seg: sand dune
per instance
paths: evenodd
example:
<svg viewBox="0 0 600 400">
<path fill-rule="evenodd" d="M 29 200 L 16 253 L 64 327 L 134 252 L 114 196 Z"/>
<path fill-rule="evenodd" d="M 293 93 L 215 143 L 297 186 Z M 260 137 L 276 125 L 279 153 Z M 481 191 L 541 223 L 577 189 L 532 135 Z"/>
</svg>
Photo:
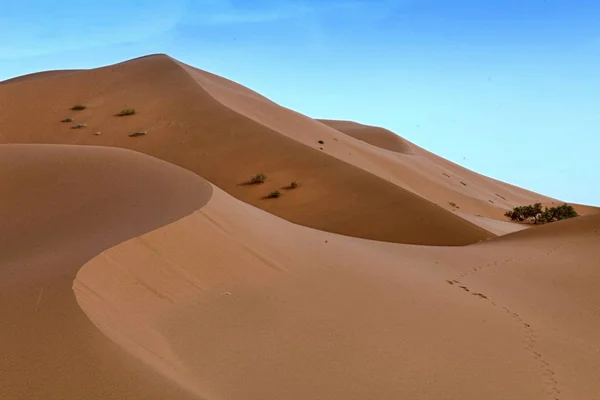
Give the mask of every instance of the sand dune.
<svg viewBox="0 0 600 400">
<path fill-rule="evenodd" d="M 236 83 L 178 62 L 164 55 L 155 55 L 95 70 L 64 73 L 48 77 L 13 81 L 0 89 L 0 125 L 9 128 L 0 134 L 0 141 L 7 143 L 59 143 L 118 146 L 140 151 L 184 167 L 195 172 L 239 199 L 296 223 L 332 232 L 373 239 L 405 243 L 443 245 L 472 243 L 490 237 L 484 222 L 479 229 L 470 224 L 485 221 L 478 217 L 505 221 L 503 213 L 513 206 L 540 201 L 550 204 L 556 200 L 482 176 L 436 156 L 386 130 L 345 121 L 318 121 L 277 105 L 264 97 Z M 287 186 L 291 181 L 301 181 L 304 187 L 302 196 L 284 196 L 276 202 L 265 202 L 263 197 L 270 192 Z M 255 188 L 240 185 L 258 172 L 265 172 L 269 177 L 268 184 Z M 78 131 L 57 122 L 68 116 L 89 126 Z M 136 107 L 138 115 L 119 119 L 113 115 L 125 107 Z M 149 132 L 148 137 L 131 139 L 127 134 L 140 130 Z M 69 111 L 70 106 L 84 102 L 89 108 L 79 112 Z M 430 221 L 426 229 L 415 216 L 417 212 Z M 455 224 L 456 217 L 463 217 L 468 223 Z M 439 208 L 459 212 L 453 217 Z M 380 228 L 375 232 L 367 228 L 374 224 Z M 413 234 L 415 230 L 424 232 L 419 238 Z M 420 199 L 408 195 L 405 190 L 417 195 Z M 453 228 L 460 225 L 460 234 Z"/>
<path fill-rule="evenodd" d="M 170 399 L 174 400 L 357 399 L 599 399 L 600 262 L 596 252 L 600 241 L 600 215 L 598 207 L 576 205 L 581 217 L 537 227 L 509 223 L 502 215 L 509 207 L 539 201 L 549 205 L 560 201 L 480 175 L 435 155 L 385 129 L 348 121 L 316 120 L 283 107 L 240 85 L 159 54 L 93 70 L 45 72 L 0 82 L 0 270 L 0 399 Z M 247 185 L 248 178 L 262 171 L 269 177 L 263 185 Z M 137 114 L 123 118 L 114 115 L 127 106 L 136 108 Z M 60 121 L 67 117 L 88 125 L 82 130 Z M 264 198 L 273 189 L 283 192 L 279 199 Z M 145 137 L 128 137 L 133 131 L 148 131 Z M 84 111 L 70 111 L 75 103 L 88 106 Z"/>
<path fill-rule="evenodd" d="M 386 241 L 420 244 L 457 245 L 472 243 L 489 238 L 492 234 L 416 195 L 360 168 L 331 156 L 318 149 L 318 143 L 309 147 L 243 115 L 217 101 L 176 62 L 165 56 L 152 56 L 104 68 L 44 79 L 31 80 L 4 85 L 0 88 L 0 126 L 8 127 L 0 135 L 0 143 L 59 143 L 116 146 L 136 150 L 176 164 L 196 173 L 240 199 L 296 223 L 332 232 Z M 268 180 L 264 185 L 252 186 L 243 185 L 254 175 L 261 172 L 267 174 Z M 86 129 L 71 129 L 71 125 L 58 122 L 68 116 L 87 124 Z M 140 113 L 126 118 L 113 116 L 124 107 L 135 107 Z M 265 195 L 279 189 L 285 194 L 276 201 L 264 200 Z M 298 180 L 302 187 L 292 193 L 281 189 Z M 87 110 L 76 112 L 68 110 L 73 104 L 87 104 Z M 148 136 L 133 139 L 127 135 L 135 131 L 148 131 Z M 294 121 L 283 114 L 281 123 L 294 125 Z M 324 125 L 303 116 L 318 128 Z M 343 139 L 347 136 L 330 129 Z M 92 135 L 99 130 L 102 135 Z"/>
<path fill-rule="evenodd" d="M 320 148 L 329 155 L 373 174 L 449 210 L 454 209 L 449 203 L 457 203 L 463 212 L 488 218 L 504 220 L 503 213 L 514 206 L 538 201 L 550 203 L 555 200 L 475 173 L 434 155 L 401 138 L 393 138 L 390 131 L 346 121 L 318 121 L 279 106 L 271 101 L 236 83 L 201 70 L 179 63 L 203 88 L 222 104 L 242 115 L 291 139 L 311 147 Z M 394 149 L 402 151 L 390 151 L 389 147 Z"/>
<path fill-rule="evenodd" d="M 600 366 L 593 364 L 600 339 L 591 334 L 598 326 L 598 296 L 595 289 L 576 297 L 578 281 L 563 289 L 563 296 L 574 296 L 583 314 L 570 313 L 568 322 L 588 329 L 560 328 L 554 319 L 559 301 L 540 280 L 551 245 L 530 248 L 527 239 L 507 247 L 490 242 L 463 248 L 423 247 L 381 243 L 335 235 L 290 224 L 240 202 L 215 188 L 213 197 L 203 209 L 175 223 L 112 248 L 83 266 L 73 286 L 79 302 L 90 319 L 109 337 L 202 398 L 246 399 L 283 398 L 337 398 L 352 399 L 377 398 L 546 399 L 564 392 L 565 398 L 592 398 L 600 389 L 594 377 L 600 372 Z M 573 238 L 578 245 L 554 250 L 554 260 L 576 260 L 578 271 L 593 273 L 592 289 L 598 282 L 598 265 L 589 256 L 600 239 L 598 234 L 581 239 Z M 498 279 L 499 270 L 520 268 L 519 278 Z M 521 248 L 533 261 L 503 259 Z M 533 286 L 544 292 L 541 303 L 526 289 Z M 585 371 L 569 372 L 579 358 L 584 361 Z M 498 263 L 480 267 L 492 255 Z M 573 225 L 588 224 L 583 218 Z M 599 219 L 590 222 L 600 229 Z M 544 280 L 551 282 L 552 271 Z"/>
<path fill-rule="evenodd" d="M 176 220 L 200 207 L 210 198 L 211 188 L 194 174 L 158 160 L 129 151 L 96 147 L 32 145 L 0 145 L 0 183 L 3 189 L 0 199 L 0 347 L 0 398 L 4 400 L 41 399 L 108 399 L 141 398 L 163 399 L 179 394 L 179 398 L 187 398 L 186 394 L 168 381 L 155 375 L 100 334 L 88 320 L 77 305 L 71 289 L 76 273 L 84 263 L 102 251 L 123 241 Z"/>
</svg>

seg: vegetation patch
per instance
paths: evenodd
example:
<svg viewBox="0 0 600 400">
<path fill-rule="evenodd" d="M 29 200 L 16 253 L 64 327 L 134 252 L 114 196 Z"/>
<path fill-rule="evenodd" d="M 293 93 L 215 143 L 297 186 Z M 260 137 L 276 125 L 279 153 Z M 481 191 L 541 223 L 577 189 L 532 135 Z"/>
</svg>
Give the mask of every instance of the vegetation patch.
<svg viewBox="0 0 600 400">
<path fill-rule="evenodd" d="M 267 178 L 267 176 L 263 173 L 259 173 L 251 178 L 250 183 L 253 184 L 261 184 L 265 182 Z"/>
<path fill-rule="evenodd" d="M 127 108 L 122 110 L 116 115 L 119 116 L 127 116 L 136 114 L 136 110 L 133 108 Z"/>
<path fill-rule="evenodd" d="M 504 215 L 512 221 L 514 222 L 539 224 L 540 223 L 548 223 L 562 220 L 577 217 L 578 215 L 574 208 L 566 203 L 557 207 L 550 207 L 552 208 L 545 207 L 543 210 L 541 203 L 534 203 L 536 204 L 516 207 L 513 210 L 507 211 Z"/>
<path fill-rule="evenodd" d="M 71 109 L 71 110 L 78 111 L 85 110 L 87 107 L 85 105 L 77 104 L 79 105 L 74 105 Z"/>
<path fill-rule="evenodd" d="M 324 144 L 324 141 L 323 140 L 319 140 L 318 143 L 320 144 Z"/>
<path fill-rule="evenodd" d="M 278 198 L 282 195 L 281 194 L 280 192 L 276 190 L 276 191 L 271 192 L 267 197 L 268 198 Z"/>
<path fill-rule="evenodd" d="M 289 187 L 290 189 L 294 189 L 298 187 L 298 183 L 295 181 L 294 181 L 290 183 Z"/>
<path fill-rule="evenodd" d="M 80 123 L 75 125 L 71 128 L 74 129 L 81 129 L 87 127 L 87 125 L 82 123 Z"/>
<path fill-rule="evenodd" d="M 147 132 L 143 131 L 137 131 L 139 132 L 134 132 L 129 134 L 130 137 L 134 137 L 143 136 L 147 135 Z"/>
<path fill-rule="evenodd" d="M 73 122 L 73 119 L 71 118 L 66 118 L 64 119 L 60 122 L 67 123 Z"/>
<path fill-rule="evenodd" d="M 449 202 L 449 206 L 450 205 L 455 208 L 459 209 L 460 208 L 457 204 L 453 202 Z"/>
</svg>

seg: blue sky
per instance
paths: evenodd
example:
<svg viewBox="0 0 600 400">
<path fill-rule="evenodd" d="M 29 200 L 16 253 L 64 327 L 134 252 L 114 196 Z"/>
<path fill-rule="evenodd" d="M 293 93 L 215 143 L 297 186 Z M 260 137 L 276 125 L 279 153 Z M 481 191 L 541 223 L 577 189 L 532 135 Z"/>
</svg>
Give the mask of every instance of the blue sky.
<svg viewBox="0 0 600 400">
<path fill-rule="evenodd" d="M 313 117 L 347 119 L 385 127 L 427 149 L 478 172 L 564 200 L 600 206 L 600 0 L 223 0 L 77 1 L 23 0 L 0 5 L 0 80 L 39 70 L 96 67 L 151 53 L 164 53 L 248 86 L 280 104 Z"/>
</svg>

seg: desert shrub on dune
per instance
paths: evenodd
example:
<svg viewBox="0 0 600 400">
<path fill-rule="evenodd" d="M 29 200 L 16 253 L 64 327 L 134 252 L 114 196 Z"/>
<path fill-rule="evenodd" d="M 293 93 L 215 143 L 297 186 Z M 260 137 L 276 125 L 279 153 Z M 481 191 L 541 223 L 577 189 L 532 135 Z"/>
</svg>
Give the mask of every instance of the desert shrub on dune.
<svg viewBox="0 0 600 400">
<path fill-rule="evenodd" d="M 298 187 L 298 183 L 296 181 L 292 181 L 289 187 L 289 188 L 294 189 Z"/>
<path fill-rule="evenodd" d="M 265 182 L 267 178 L 267 177 L 263 172 L 252 177 L 250 181 L 251 184 L 261 184 Z"/>
<path fill-rule="evenodd" d="M 504 215 L 512 221 L 525 223 L 524 222 L 537 224 L 538 223 L 549 223 L 578 216 L 578 215 L 574 208 L 566 203 L 557 207 L 545 207 L 542 211 L 542 207 L 541 203 L 534 203 L 536 204 L 516 207 L 513 210 L 507 211 Z"/>
<path fill-rule="evenodd" d="M 87 125 L 82 123 L 80 123 L 75 125 L 71 128 L 74 129 L 81 129 L 87 127 Z"/>
<path fill-rule="evenodd" d="M 566 203 L 557 207 L 553 207 L 549 208 L 546 207 L 544 213 L 542 214 L 542 218 L 544 222 L 552 222 L 566 219 L 576 217 L 579 215 L 574 208 Z"/>
<path fill-rule="evenodd" d="M 71 109 L 71 110 L 78 111 L 85 110 L 87 107 L 83 105 L 77 104 L 79 105 L 74 105 Z"/>
<path fill-rule="evenodd" d="M 66 123 L 73 122 L 73 119 L 71 118 L 66 118 L 64 119 L 60 122 Z"/>
<path fill-rule="evenodd" d="M 147 133 L 144 131 L 137 131 L 139 132 L 134 132 L 129 134 L 130 137 L 145 136 Z"/>
<path fill-rule="evenodd" d="M 127 108 L 122 110 L 116 115 L 119 116 L 127 116 L 136 114 L 136 110 L 133 108 Z"/>
<path fill-rule="evenodd" d="M 274 191 L 268 194 L 267 198 L 279 198 L 281 195 L 282 194 L 278 191 Z"/>
</svg>

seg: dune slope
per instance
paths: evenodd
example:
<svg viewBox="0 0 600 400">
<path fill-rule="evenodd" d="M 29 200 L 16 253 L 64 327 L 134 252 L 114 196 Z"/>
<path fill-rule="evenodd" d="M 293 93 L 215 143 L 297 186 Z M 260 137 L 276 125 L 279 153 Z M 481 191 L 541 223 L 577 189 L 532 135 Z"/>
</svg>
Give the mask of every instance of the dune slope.
<svg viewBox="0 0 600 400">
<path fill-rule="evenodd" d="M 40 399 L 140 399 L 189 398 L 187 393 L 148 369 L 136 359 L 127 355 L 99 332 L 79 309 L 72 291 L 72 281 L 82 265 L 102 251 L 123 241 L 174 221 L 201 207 L 211 196 L 211 187 L 192 173 L 158 160 L 126 150 L 96 147 L 45 145 L 0 145 L 0 184 L 3 190 L 0 200 L 0 347 L 0 398 L 5 400 Z"/>
<path fill-rule="evenodd" d="M 600 260 L 597 255 L 597 249 L 600 244 L 600 215 L 595 214 L 554 223 L 500 237 L 485 243 L 463 248 L 465 256 L 472 260 L 473 267 L 463 271 L 457 279 L 471 290 L 484 293 L 493 302 L 513 316 L 515 323 L 521 324 L 528 338 L 525 345 L 545 367 L 544 379 L 552 384 L 552 394 L 558 399 L 600 399 L 600 387 L 596 378 L 600 373 L 600 340 L 597 333 L 600 328 L 600 295 L 597 289 L 600 284 Z"/>
<path fill-rule="evenodd" d="M 6 127 L 0 134 L 0 143 L 61 143 L 112 146 L 133 149 L 173 163 L 196 173 L 240 199 L 296 223 L 332 232 L 385 241 L 419 244 L 460 245 L 476 242 L 491 237 L 491 233 L 380 177 L 320 150 L 316 141 L 311 147 L 290 138 L 285 129 L 280 130 L 242 114 L 218 101 L 178 63 L 166 56 L 151 56 L 108 67 L 5 84 L 0 87 L 0 126 Z M 262 172 L 269 177 L 264 185 L 244 185 L 253 175 Z M 274 106 L 280 111 L 281 124 L 292 127 L 295 122 L 282 107 Z M 85 129 L 72 129 L 72 124 L 59 122 L 66 117 L 73 117 L 76 123 L 88 124 Z M 114 116 L 125 107 L 135 107 L 139 113 L 126 117 Z M 284 194 L 281 198 L 268 200 L 264 197 L 276 189 Z M 283 189 L 293 181 L 300 181 L 300 187 L 293 191 Z M 131 138 L 128 134 L 135 131 L 149 131 L 147 136 Z M 71 111 L 70 106 L 84 103 L 88 108 L 82 111 Z M 308 118 L 317 128 L 326 126 Z M 274 118 L 272 111 L 267 111 L 268 119 Z M 346 136 L 330 128 L 327 128 L 341 137 Z"/>
<path fill-rule="evenodd" d="M 520 230 L 519 225 L 508 222 L 503 215 L 505 211 L 519 205 L 530 204 L 540 202 L 548 206 L 559 204 L 558 200 L 476 173 L 436 155 L 400 137 L 387 129 L 348 121 L 328 120 L 318 120 L 345 134 L 386 150 L 398 153 L 394 160 L 403 166 L 404 172 L 398 184 L 442 206 L 453 210 L 460 216 L 486 229 L 498 224 L 490 220 L 503 222 L 503 227 L 493 232 L 499 234 L 510 232 Z M 600 208 L 582 205 L 573 204 L 581 216 L 600 212 Z M 457 204 L 458 208 L 449 203 Z M 414 157 L 405 157 L 410 154 Z"/>
<path fill-rule="evenodd" d="M 443 279 L 441 266 L 436 266 L 435 256 L 441 248 L 411 247 L 352 239 L 293 225 L 238 201 L 215 188 L 215 194 L 205 208 L 173 224 L 107 250 L 82 267 L 73 286 L 79 303 L 93 322 L 112 339 L 199 396 L 206 399 L 325 398 L 358 399 L 437 398 L 541 398 L 545 385 L 535 377 L 539 370 L 534 360 L 521 349 L 521 332 L 506 315 L 490 312 L 490 306 L 455 291 Z"/>
<path fill-rule="evenodd" d="M 540 281 L 549 244 L 531 247 L 526 254 L 536 260 L 519 265 L 521 282 L 515 283 L 516 278 L 499 279 L 495 273 L 487 276 L 479 264 L 502 262 L 515 246 L 504 247 L 494 240 L 462 248 L 410 246 L 369 241 L 336 235 L 294 225 L 242 203 L 215 188 L 213 199 L 202 209 L 181 220 L 106 251 L 83 266 L 73 286 L 79 303 L 98 328 L 126 349 L 198 395 L 206 399 L 324 398 L 515 399 L 573 398 L 591 398 L 600 388 L 594 376 L 600 371 L 592 363 L 600 341 L 591 334 L 597 327 L 597 294 L 591 290 L 578 297 L 576 282 L 561 295 L 573 295 L 585 313 L 568 315 L 569 321 L 580 328 L 576 329 L 553 322 L 553 287 L 546 285 L 562 273 L 553 269 Z M 572 258 L 582 265 L 577 269 L 597 279 L 590 246 L 598 244 L 599 236 L 590 236 L 586 243 L 574 238 L 580 247 L 564 248 L 561 259 Z M 568 370 L 578 358 L 585 364 L 576 373 Z M 531 285 L 537 288 L 540 300 L 525 291 Z M 528 250 L 528 239 L 519 244 Z M 568 337 L 572 342 L 557 345 Z"/>
<path fill-rule="evenodd" d="M 401 154 L 413 154 L 411 144 L 399 136 L 388 130 L 380 128 L 361 124 L 349 121 L 329 120 L 318 120 L 321 122 L 335 129 L 348 135 L 377 147 Z"/>
</svg>

